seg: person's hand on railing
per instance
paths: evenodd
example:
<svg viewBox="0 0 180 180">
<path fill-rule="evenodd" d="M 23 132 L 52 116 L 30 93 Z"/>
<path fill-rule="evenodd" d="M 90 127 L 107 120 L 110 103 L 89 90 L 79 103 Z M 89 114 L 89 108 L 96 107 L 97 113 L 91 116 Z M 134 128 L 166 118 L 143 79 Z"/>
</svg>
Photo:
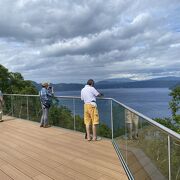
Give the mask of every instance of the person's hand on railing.
<svg viewBox="0 0 180 180">
<path fill-rule="evenodd" d="M 104 94 L 103 93 L 99 93 L 98 97 L 104 97 Z"/>
</svg>

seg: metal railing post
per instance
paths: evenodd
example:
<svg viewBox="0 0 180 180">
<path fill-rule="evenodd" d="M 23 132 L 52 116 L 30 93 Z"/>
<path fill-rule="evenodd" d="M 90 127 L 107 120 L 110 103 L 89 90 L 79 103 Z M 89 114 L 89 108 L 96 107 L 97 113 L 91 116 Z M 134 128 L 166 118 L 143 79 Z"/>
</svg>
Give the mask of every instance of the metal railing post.
<svg viewBox="0 0 180 180">
<path fill-rule="evenodd" d="M 74 123 L 74 130 L 76 130 L 76 123 L 75 112 L 76 114 L 75 109 L 75 99 L 73 97 L 73 111 Z"/>
<path fill-rule="evenodd" d="M 13 109 L 13 99 L 11 94 L 11 108 L 12 116 L 14 116 Z"/>
<path fill-rule="evenodd" d="M 27 118 L 29 121 L 29 105 L 28 96 L 26 96 L 27 106 Z"/>
<path fill-rule="evenodd" d="M 169 180 L 171 180 L 171 155 L 170 142 L 170 137 L 168 134 L 168 160 L 169 174 Z"/>
<path fill-rule="evenodd" d="M 111 125 L 112 137 L 112 141 L 114 137 L 113 130 L 113 112 L 112 99 L 111 100 Z"/>
</svg>

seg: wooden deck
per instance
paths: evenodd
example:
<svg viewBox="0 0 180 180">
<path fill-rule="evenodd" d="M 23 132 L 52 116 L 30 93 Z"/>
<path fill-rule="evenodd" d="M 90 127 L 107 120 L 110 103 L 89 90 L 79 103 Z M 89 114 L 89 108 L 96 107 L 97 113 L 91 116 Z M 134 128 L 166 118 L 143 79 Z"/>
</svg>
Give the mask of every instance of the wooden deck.
<svg viewBox="0 0 180 180">
<path fill-rule="evenodd" d="M 38 123 L 9 117 L 4 117 L 5 121 L 0 124 L 0 180 L 51 180 L 73 180 L 71 179 L 80 180 L 126 180 L 128 179 L 124 170 L 120 163 L 113 147 L 111 141 L 104 139 L 100 141 L 93 141 L 89 142 L 84 139 L 84 134 L 60 128 L 50 127 L 52 128 L 40 128 Z"/>
</svg>

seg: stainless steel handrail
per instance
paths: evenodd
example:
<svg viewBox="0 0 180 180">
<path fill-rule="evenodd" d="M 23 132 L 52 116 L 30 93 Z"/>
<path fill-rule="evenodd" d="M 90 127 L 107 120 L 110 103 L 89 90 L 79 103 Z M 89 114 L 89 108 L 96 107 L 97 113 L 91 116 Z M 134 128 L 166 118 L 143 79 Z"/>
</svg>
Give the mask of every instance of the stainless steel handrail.
<svg viewBox="0 0 180 180">
<path fill-rule="evenodd" d="M 35 95 L 21 94 L 2 94 L 4 95 L 17 96 L 22 96 L 26 97 L 27 96 L 37 97 L 40 95 Z M 73 99 L 71 98 L 78 99 L 82 99 L 80 97 L 76 96 L 56 96 L 56 94 L 54 97 L 60 98 L 64 98 Z M 98 97 L 97 99 L 111 100 L 113 99 L 111 98 Z"/>
</svg>

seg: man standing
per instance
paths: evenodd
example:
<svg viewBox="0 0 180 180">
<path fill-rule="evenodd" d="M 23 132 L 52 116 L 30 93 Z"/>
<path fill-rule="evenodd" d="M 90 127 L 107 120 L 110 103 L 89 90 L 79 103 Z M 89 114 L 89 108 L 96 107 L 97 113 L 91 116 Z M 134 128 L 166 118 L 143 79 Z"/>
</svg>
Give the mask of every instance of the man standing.
<svg viewBox="0 0 180 180">
<path fill-rule="evenodd" d="M 0 122 L 3 122 L 2 118 L 3 112 L 3 95 L 0 89 Z"/>
<path fill-rule="evenodd" d="M 102 94 L 97 91 L 94 87 L 94 81 L 91 79 L 90 78 L 87 82 L 87 84 L 81 91 L 81 100 L 85 101 L 84 102 L 84 122 L 86 127 L 87 139 L 89 141 L 91 140 L 90 133 L 90 127 L 92 124 L 93 140 L 98 140 L 96 132 L 97 126 L 99 123 L 99 116 L 97 107 L 96 102 L 96 97 L 98 96 L 102 96 Z"/>
<path fill-rule="evenodd" d="M 45 128 L 50 127 L 48 123 L 48 115 L 49 109 L 51 105 L 51 101 L 52 93 L 48 90 L 49 84 L 47 83 L 42 83 L 42 88 L 40 92 L 40 97 L 42 109 L 42 115 L 40 125 L 40 127 L 44 127 Z"/>
</svg>

